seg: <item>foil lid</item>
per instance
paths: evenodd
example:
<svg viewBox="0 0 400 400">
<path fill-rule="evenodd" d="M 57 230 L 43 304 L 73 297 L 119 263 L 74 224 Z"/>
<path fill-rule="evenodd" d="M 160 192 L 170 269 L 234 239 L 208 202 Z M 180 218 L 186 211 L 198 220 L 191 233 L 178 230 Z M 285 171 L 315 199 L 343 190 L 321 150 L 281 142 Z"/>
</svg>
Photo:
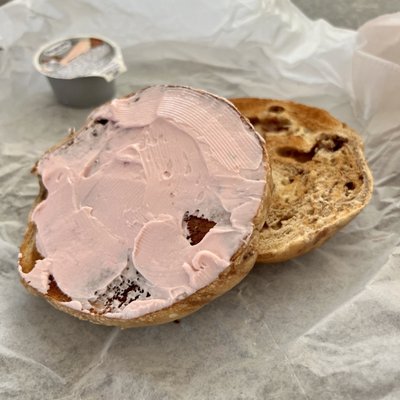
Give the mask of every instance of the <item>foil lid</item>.
<svg viewBox="0 0 400 400">
<path fill-rule="evenodd" d="M 40 49 L 36 55 L 34 63 L 39 72 L 49 77 L 59 79 L 70 79 L 86 77 L 100 77 L 109 82 L 116 78 L 120 74 L 126 71 L 126 67 L 124 63 L 120 49 L 108 40 L 103 39 L 96 37 L 79 37 L 75 38 L 71 38 L 47 44 Z"/>
</svg>

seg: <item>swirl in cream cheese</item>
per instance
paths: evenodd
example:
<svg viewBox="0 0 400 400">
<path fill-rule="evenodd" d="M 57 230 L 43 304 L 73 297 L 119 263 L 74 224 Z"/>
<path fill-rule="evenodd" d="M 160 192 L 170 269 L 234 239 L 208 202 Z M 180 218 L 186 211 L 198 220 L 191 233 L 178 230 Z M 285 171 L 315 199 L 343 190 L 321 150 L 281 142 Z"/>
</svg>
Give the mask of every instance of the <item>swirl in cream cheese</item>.
<svg viewBox="0 0 400 400">
<path fill-rule="evenodd" d="M 65 305 L 86 312 L 92 308 L 100 292 L 106 288 L 125 271 L 129 260 L 149 292 L 148 297 L 140 296 L 118 308 L 104 311 L 107 317 L 134 318 L 164 308 L 208 285 L 228 266 L 233 255 L 246 241 L 253 231 L 253 219 L 261 205 L 266 183 L 266 174 L 263 159 L 262 140 L 231 104 L 224 100 L 208 93 L 184 87 L 154 86 L 143 90 L 128 98 L 114 100 L 96 110 L 90 118 L 105 124 L 94 123 L 80 132 L 72 145 L 62 147 L 45 155 L 37 166 L 48 196 L 35 209 L 31 217 L 37 227 L 36 245 L 43 257 L 29 273 L 20 272 L 26 281 L 42 293 L 48 292 L 50 275 L 54 279 L 61 291 L 73 299 Z M 197 213 L 215 224 L 199 243 L 193 245 L 187 237 L 187 227 L 184 222 L 185 215 Z"/>
</svg>

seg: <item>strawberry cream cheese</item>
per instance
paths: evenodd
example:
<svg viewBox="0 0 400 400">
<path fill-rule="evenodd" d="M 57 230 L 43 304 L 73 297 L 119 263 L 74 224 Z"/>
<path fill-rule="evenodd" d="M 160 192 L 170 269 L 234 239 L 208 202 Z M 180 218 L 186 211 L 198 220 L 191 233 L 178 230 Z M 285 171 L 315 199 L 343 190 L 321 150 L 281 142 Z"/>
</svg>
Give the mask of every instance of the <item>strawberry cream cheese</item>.
<svg viewBox="0 0 400 400">
<path fill-rule="evenodd" d="M 266 175 L 263 157 L 263 140 L 229 102 L 206 92 L 176 86 L 155 86 L 143 90 L 128 98 L 114 100 L 98 109 L 90 116 L 91 122 L 73 141 L 44 156 L 36 168 L 49 195 L 33 210 L 32 219 L 37 226 L 36 247 L 43 257 L 29 273 L 19 272 L 28 283 L 42 293 L 47 293 L 51 279 L 55 281 L 61 291 L 72 300 L 65 305 L 84 312 L 95 311 L 112 318 L 135 318 L 166 307 L 208 285 L 229 265 L 232 257 L 253 232 L 253 219 L 259 209 L 266 185 Z M 199 243 L 192 243 L 186 221 L 189 214 L 214 223 Z"/>
</svg>

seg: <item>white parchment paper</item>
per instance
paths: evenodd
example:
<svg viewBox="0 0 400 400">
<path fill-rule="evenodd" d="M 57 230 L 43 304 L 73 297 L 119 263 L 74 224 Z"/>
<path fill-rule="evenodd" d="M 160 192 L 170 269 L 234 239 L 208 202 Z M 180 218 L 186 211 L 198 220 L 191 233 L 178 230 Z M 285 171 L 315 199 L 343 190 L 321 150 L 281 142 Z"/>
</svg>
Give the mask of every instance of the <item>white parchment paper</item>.
<svg viewBox="0 0 400 400">
<path fill-rule="evenodd" d="M 182 0 L 106 1 L 19 0 L 0 7 L 0 379 L 0 399 L 316 399 L 400 399 L 400 389 L 400 29 L 400 14 L 384 16 L 368 23 L 357 32 L 334 28 L 324 21 L 310 21 L 287 0 L 191 1 Z M 105 35 L 121 46 L 129 72 L 118 78 L 118 91 L 121 95 L 153 83 L 179 83 L 207 89 L 224 96 L 252 96 L 288 98 L 323 107 L 358 130 L 364 139 L 367 157 L 376 180 L 372 202 L 356 219 L 322 247 L 300 258 L 277 265 L 258 265 L 240 285 L 200 311 L 176 324 L 127 331 L 91 325 L 54 310 L 45 301 L 28 295 L 18 281 L 17 256 L 29 209 L 37 190 L 37 182 L 28 172 L 43 151 L 64 136 L 70 127 L 80 127 L 89 111 L 69 109 L 57 104 L 45 79 L 37 74 L 30 62 L 35 50 L 47 41 L 78 33 Z"/>
</svg>

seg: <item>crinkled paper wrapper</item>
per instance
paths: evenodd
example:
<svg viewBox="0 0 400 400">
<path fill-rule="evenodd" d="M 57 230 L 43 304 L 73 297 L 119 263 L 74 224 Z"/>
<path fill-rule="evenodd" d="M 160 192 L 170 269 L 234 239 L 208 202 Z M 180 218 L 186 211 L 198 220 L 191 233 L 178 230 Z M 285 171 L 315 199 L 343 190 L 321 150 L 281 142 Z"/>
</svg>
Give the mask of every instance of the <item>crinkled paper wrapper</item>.
<svg viewBox="0 0 400 400">
<path fill-rule="evenodd" d="M 0 399 L 257 399 L 400 399 L 400 218 L 400 14 L 383 16 L 366 24 L 357 32 L 335 28 L 324 21 L 310 21 L 288 1 L 207 1 L 161 0 L 122 2 L 19 0 L 0 7 L 0 260 Z M 286 98 L 325 108 L 358 130 L 364 139 L 366 154 L 375 179 L 375 187 L 371 203 L 358 217 L 322 247 L 302 257 L 276 265 L 258 265 L 240 285 L 200 311 L 176 324 L 122 331 L 80 321 L 55 310 L 41 299 L 28 295 L 18 281 L 17 256 L 29 209 L 37 190 L 37 181 L 28 171 L 44 150 L 59 140 L 72 127 L 80 127 L 89 111 L 69 109 L 57 104 L 45 79 L 35 72 L 31 60 L 36 49 L 44 42 L 77 33 L 102 34 L 122 46 L 128 72 L 118 78 L 118 92 L 122 95 L 147 85 L 159 83 L 179 83 L 207 89 L 224 96 L 250 96 Z"/>
</svg>

